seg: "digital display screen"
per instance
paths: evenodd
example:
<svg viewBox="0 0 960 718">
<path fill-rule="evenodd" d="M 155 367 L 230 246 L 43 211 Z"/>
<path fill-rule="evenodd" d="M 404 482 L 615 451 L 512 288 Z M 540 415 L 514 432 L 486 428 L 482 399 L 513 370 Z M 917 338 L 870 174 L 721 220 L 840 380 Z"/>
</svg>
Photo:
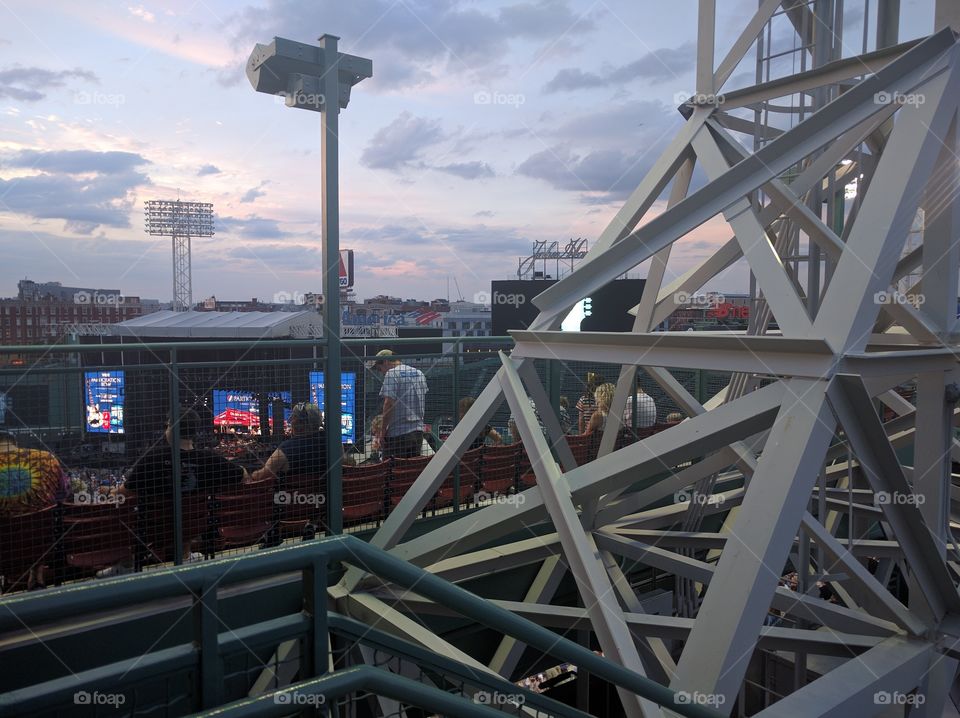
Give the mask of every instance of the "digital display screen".
<svg viewBox="0 0 960 718">
<path fill-rule="evenodd" d="M 214 425 L 220 427 L 244 427 L 249 430 L 260 430 L 260 414 L 259 397 L 258 393 L 228 390 L 213 390 L 213 401 Z M 288 424 L 291 412 L 291 393 L 287 391 L 267 392 L 266 397 L 268 404 L 268 414 L 271 430 L 274 425 L 275 417 L 274 410 L 277 399 L 283 402 L 283 419 L 284 425 Z"/>
<path fill-rule="evenodd" d="M 103 371 L 85 372 L 85 394 L 84 401 L 86 409 L 85 427 L 88 433 L 124 434 L 124 371 Z"/>
<path fill-rule="evenodd" d="M 341 377 L 341 430 L 343 443 L 356 443 L 355 421 L 356 403 L 356 372 L 342 372 Z M 311 371 L 309 377 L 311 402 L 317 405 L 323 411 L 325 396 L 324 371 Z"/>
</svg>

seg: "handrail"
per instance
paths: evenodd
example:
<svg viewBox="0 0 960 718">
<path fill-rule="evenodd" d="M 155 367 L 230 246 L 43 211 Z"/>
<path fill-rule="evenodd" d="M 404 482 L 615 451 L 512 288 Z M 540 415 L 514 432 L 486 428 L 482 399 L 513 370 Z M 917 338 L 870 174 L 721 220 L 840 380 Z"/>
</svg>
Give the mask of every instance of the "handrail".
<svg viewBox="0 0 960 718">
<path fill-rule="evenodd" d="M 348 637 L 369 646 L 377 647 L 396 656 L 407 658 L 418 665 L 428 665 L 448 679 L 452 676 L 460 680 L 499 692 L 503 695 L 515 694 L 524 696 L 523 705 L 530 705 L 542 712 L 570 718 L 591 718 L 588 714 L 545 695 L 526 690 L 495 674 L 483 672 L 415 644 L 369 626 L 361 622 L 332 612 L 327 620 L 331 631 Z"/>
<path fill-rule="evenodd" d="M 190 593 L 198 600 L 216 607 L 215 587 L 294 570 L 313 571 L 315 576 L 321 575 L 329 562 L 341 562 L 354 566 L 446 606 L 481 624 L 490 626 L 562 662 L 568 662 L 587 672 L 690 718 L 719 718 L 722 714 L 708 707 L 678 700 L 676 692 L 626 668 L 610 662 L 582 646 L 398 558 L 351 535 L 338 535 L 287 547 L 265 550 L 241 557 L 216 560 L 139 574 L 57 588 L 0 599 L 0 632 L 60 619 L 92 611 L 100 612 L 132 603 Z M 326 598 L 322 591 L 312 591 L 315 620 L 326 623 Z M 202 641 L 216 640 L 216 632 L 202 631 Z"/>
<path fill-rule="evenodd" d="M 235 718 L 273 716 L 287 716 L 302 706 L 297 701 L 297 696 L 314 697 L 317 705 L 324 705 L 341 696 L 363 690 L 416 706 L 441 715 L 448 715 L 466 718 L 503 718 L 503 712 L 384 670 L 364 665 L 341 670 L 331 674 L 302 682 L 252 698 L 244 699 L 198 714 L 210 718 L 224 716 Z"/>
<path fill-rule="evenodd" d="M 198 341 L 159 342 L 153 343 L 144 341 L 112 344 L 60 344 L 38 345 L 0 345 L 0 354 L 35 353 L 86 353 L 136 351 L 200 350 L 240 348 L 255 348 L 260 349 L 314 346 L 325 348 L 325 341 L 321 338 L 287 339 L 264 339 L 250 338 L 250 339 Z M 389 337 L 341 339 L 341 344 L 345 346 L 359 346 L 370 345 L 381 346 L 385 344 L 402 346 L 407 345 L 444 343 L 479 344 L 514 343 L 511 336 L 449 337 L 439 337 Z"/>
</svg>

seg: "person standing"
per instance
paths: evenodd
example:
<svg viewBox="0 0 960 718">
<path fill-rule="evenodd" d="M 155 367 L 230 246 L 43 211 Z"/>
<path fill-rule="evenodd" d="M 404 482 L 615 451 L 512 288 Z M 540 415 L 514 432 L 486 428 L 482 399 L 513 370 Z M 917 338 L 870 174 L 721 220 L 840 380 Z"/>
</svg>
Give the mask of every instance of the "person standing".
<svg viewBox="0 0 960 718">
<path fill-rule="evenodd" d="M 629 430 L 633 428 L 633 417 L 636 412 L 636 428 L 641 429 L 652 427 L 657 422 L 657 408 L 654 398 L 644 392 L 638 381 L 636 394 L 627 400 L 623 416 L 623 427 Z"/>
<path fill-rule="evenodd" d="M 588 427 L 593 414 L 596 409 L 596 401 L 594 395 L 600 383 L 600 376 L 595 372 L 587 372 L 585 379 L 585 392 L 579 399 L 576 405 L 578 413 L 578 433 L 582 434 L 587 433 Z"/>
<path fill-rule="evenodd" d="M 424 435 L 425 396 L 428 390 L 426 378 L 420 370 L 402 363 L 390 349 L 384 349 L 377 353 L 373 364 L 374 370 L 383 375 L 383 385 L 379 394 L 384 400 L 379 437 L 384 457 L 409 458 L 421 455 Z"/>
</svg>

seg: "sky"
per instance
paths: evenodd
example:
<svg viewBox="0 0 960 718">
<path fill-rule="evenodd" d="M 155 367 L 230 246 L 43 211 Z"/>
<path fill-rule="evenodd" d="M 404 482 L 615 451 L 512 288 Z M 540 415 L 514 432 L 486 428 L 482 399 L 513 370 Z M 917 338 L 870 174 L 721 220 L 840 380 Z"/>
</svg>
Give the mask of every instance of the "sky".
<svg viewBox="0 0 960 718">
<path fill-rule="evenodd" d="M 0 0 L 0 246 L 7 261 L 0 263 L 0 296 L 14 296 L 19 278 L 103 288 L 170 301 L 172 280 L 170 240 L 143 233 L 143 202 L 154 198 L 213 202 L 217 234 L 193 241 L 193 300 L 214 296 L 227 300 L 295 296 L 320 291 L 320 113 L 285 108 L 282 99 L 253 91 L 243 69 L 253 47 L 278 36 L 312 44 L 323 32 L 340 36 L 340 51 L 372 59 L 374 76 L 354 87 L 349 105 L 339 117 L 341 248 L 354 250 L 358 297 L 382 294 L 421 299 L 462 295 L 470 301 L 495 279 L 510 279 L 535 240 L 596 239 L 681 125 L 677 100 L 694 92 L 696 0 L 333 0 L 169 0 L 154 2 Z M 677 243 L 667 273 L 673 277 L 701 261 L 732 234 L 722 218 L 714 218 Z M 716 58 L 721 59 L 757 4 L 755 0 L 721 0 L 718 4 Z M 901 40 L 926 34 L 932 26 L 932 0 L 903 0 Z M 732 292 L 746 290 L 748 277 L 740 262 L 707 287 Z M 752 52 L 724 89 L 753 84 Z M 845 27 L 863 18 L 863 1 L 848 0 Z M 860 52 L 859 35 L 847 31 L 843 54 Z M 664 210 L 660 200 L 649 216 Z"/>
</svg>

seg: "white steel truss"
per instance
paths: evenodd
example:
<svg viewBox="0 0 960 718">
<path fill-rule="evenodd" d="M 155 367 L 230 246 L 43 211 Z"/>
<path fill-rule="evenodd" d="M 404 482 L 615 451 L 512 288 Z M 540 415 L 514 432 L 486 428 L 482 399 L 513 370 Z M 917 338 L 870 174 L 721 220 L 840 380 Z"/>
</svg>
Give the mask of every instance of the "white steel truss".
<svg viewBox="0 0 960 718">
<path fill-rule="evenodd" d="M 745 715 L 745 679 L 757 651 L 776 651 L 796 668 L 793 690 L 759 714 L 782 716 L 880 715 L 901 697 L 916 715 L 940 715 L 960 659 L 960 572 L 951 460 L 960 457 L 951 429 L 960 392 L 957 384 L 960 181 L 957 136 L 960 66 L 957 3 L 938 2 L 936 32 L 920 40 L 896 45 L 896 20 L 882 9 L 876 48 L 858 57 L 841 57 L 831 20 L 844 14 L 839 0 L 762 0 L 725 57 L 714 66 L 715 0 L 700 0 L 697 94 L 680 108 L 687 121 L 575 270 L 534 299 L 540 314 L 528 331 L 514 332 L 515 349 L 372 540 L 375 544 L 452 580 L 465 580 L 526 564 L 540 566 L 523 602 L 502 604 L 545 625 L 593 632 L 606 657 L 732 714 Z M 413 539 L 406 532 L 504 399 L 514 416 L 538 483 L 518 502 L 496 503 Z M 532 364 L 536 359 L 602 361 L 622 366 L 598 459 L 578 467 Z M 445 614 L 445 608 L 374 583 L 354 569 L 333 593 L 342 609 L 508 679 L 523 648 L 505 637 L 489 666 L 480 664 L 410 619 L 418 613 Z M 757 289 L 747 333 L 658 333 L 654 329 L 679 306 L 675 295 L 692 293 L 737 261 L 746 261 Z M 647 279 L 632 333 L 560 333 L 560 323 L 575 303 L 646 261 Z M 615 451 L 617 424 L 640 367 L 688 414 L 686 421 Z M 764 31 L 775 18 L 793 27 L 808 65 L 798 74 L 772 79 L 758 71 L 757 85 L 720 97 L 725 84 L 753 46 L 763 56 Z M 675 574 L 690 615 L 651 616 L 626 580 L 619 558 Z M 734 236 L 698 266 L 667 283 L 666 271 L 674 245 L 715 215 L 725 218 Z M 664 369 L 685 367 L 733 371 L 729 385 L 702 405 Z M 566 571 L 578 587 L 582 609 L 548 605 Z M 630 694 L 619 694 L 627 716 L 659 716 L 670 711 Z M 787 97 L 800 100 L 790 127 L 771 121 L 770 102 Z M 907 579 L 910 599 L 905 605 L 886 589 L 893 566 Z M 925 298 L 908 305 L 891 299 L 907 274 L 922 277 L 909 290 Z M 855 178 L 858 196 L 846 211 L 829 199 Z M 689 486 L 709 495 L 713 502 L 662 501 Z M 926 216 L 921 243 L 903 251 L 918 209 Z M 837 657 L 808 684 L 811 655 Z M 778 585 L 788 564 L 798 571 L 797 591 Z M 691 193 L 689 180 L 697 163 L 710 181 Z M 911 402 L 890 389 L 915 381 L 917 398 Z M 791 628 L 766 625 L 772 611 L 795 620 Z M 700 530 L 705 515 L 722 516 L 721 531 Z M 833 587 L 837 603 L 816 596 L 817 581 Z M 532 537 L 488 548 L 526 529 Z M 862 528 L 879 524 L 883 537 L 865 537 Z M 914 448 L 913 466 L 902 464 L 902 448 Z M 735 136 L 745 131 L 753 136 L 749 150 Z M 889 406 L 895 417 L 884 422 L 880 406 Z M 665 193 L 665 211 L 650 212 Z M 527 399 L 535 400 L 545 433 Z"/>
</svg>

